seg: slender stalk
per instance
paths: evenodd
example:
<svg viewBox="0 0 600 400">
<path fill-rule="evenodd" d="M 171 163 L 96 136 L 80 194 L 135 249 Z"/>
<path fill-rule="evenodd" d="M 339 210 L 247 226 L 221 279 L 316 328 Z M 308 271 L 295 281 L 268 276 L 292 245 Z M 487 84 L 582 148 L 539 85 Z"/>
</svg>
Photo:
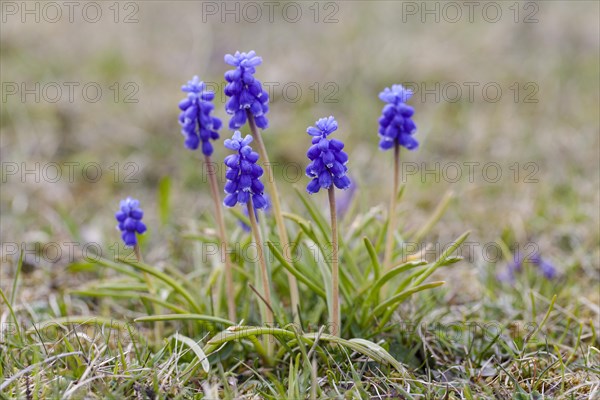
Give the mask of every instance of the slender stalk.
<svg viewBox="0 0 600 400">
<path fill-rule="evenodd" d="M 396 199 L 398 195 L 400 159 L 400 147 L 398 143 L 396 143 L 394 149 L 394 161 L 393 184 L 389 207 L 388 218 L 388 227 L 384 259 L 384 269 L 388 269 L 392 267 L 392 257 L 394 245 L 395 223 Z"/>
<path fill-rule="evenodd" d="M 257 249 L 261 274 L 262 286 L 263 287 L 264 299 L 267 304 L 267 306 L 260 308 L 265 310 L 264 320 L 269 328 L 274 328 L 274 318 L 273 314 L 268 272 L 263 252 L 263 245 L 256 219 L 256 215 L 251 197 L 247 203 L 248 213 L 252 232 Z M 270 341 L 267 340 L 267 353 L 272 355 L 272 347 Z"/>
<path fill-rule="evenodd" d="M 279 197 L 273 173 L 262 137 L 255 124 L 254 116 L 248 111 L 247 113 L 249 126 L 253 137 L 256 141 L 259 154 L 264 163 L 269 191 L 276 223 L 281 241 L 282 249 L 285 249 L 289 242 L 287 232 L 285 226 L 280 204 Z M 299 314 L 299 292 L 296 278 L 291 273 L 287 272 L 288 279 L 290 290 L 291 303 L 293 318 L 295 323 L 300 324 Z M 285 251 L 283 251 L 285 259 L 289 262 L 289 258 Z"/>
<path fill-rule="evenodd" d="M 143 258 L 142 256 L 140 247 L 138 243 L 136 243 L 133 248 L 136 259 L 138 263 L 144 263 Z M 155 295 L 155 291 L 149 275 L 145 271 L 144 273 L 144 277 L 150 293 Z"/>
<path fill-rule="evenodd" d="M 339 270 L 338 247 L 338 237 L 337 220 L 335 198 L 335 189 L 333 185 L 331 185 L 328 190 L 330 210 L 332 234 L 332 314 L 330 317 L 332 331 L 332 335 L 338 335 L 341 331 L 339 301 Z"/>
<path fill-rule="evenodd" d="M 225 279 L 227 296 L 228 315 L 230 321 L 237 321 L 236 315 L 235 296 L 233 278 L 233 271 L 230 257 L 227 248 L 227 238 L 223 213 L 222 211 L 218 185 L 216 174 L 216 168 L 213 169 L 210 156 L 206 155 L 205 158 L 205 165 L 207 169 L 211 188 L 211 193 L 215 206 L 216 219 L 219 231 L 220 246 L 221 252 L 221 259 L 225 264 Z"/>
<path fill-rule="evenodd" d="M 154 325 L 154 337 L 156 344 L 161 340 L 163 327 L 164 326 L 161 322 Z M 153 285 L 149 273 L 143 272 L 146 283 L 148 287 L 148 290 L 151 295 L 158 295 Z M 140 263 L 144 263 L 140 247 L 138 243 L 136 243 L 133 248 L 135 256 L 139 264 Z M 151 307 L 154 309 L 154 313 L 159 314 L 161 313 L 161 309 L 155 304 Z"/>
<path fill-rule="evenodd" d="M 141 252 L 139 245 L 139 244 L 136 243 L 134 246 L 134 253 L 138 262 L 142 263 L 143 261 L 142 255 Z"/>
</svg>

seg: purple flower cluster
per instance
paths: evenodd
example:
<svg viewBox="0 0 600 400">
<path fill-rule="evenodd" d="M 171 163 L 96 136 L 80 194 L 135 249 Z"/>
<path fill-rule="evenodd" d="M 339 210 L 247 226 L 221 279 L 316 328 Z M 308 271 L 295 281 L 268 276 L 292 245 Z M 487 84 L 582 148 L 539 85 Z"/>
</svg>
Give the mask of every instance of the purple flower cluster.
<svg viewBox="0 0 600 400">
<path fill-rule="evenodd" d="M 393 147 L 397 144 L 411 150 L 418 148 L 418 141 L 412 136 L 416 131 L 416 126 L 411 118 L 414 113 L 414 109 L 405 103 L 412 95 L 412 91 L 399 85 L 394 85 L 390 88 L 386 88 L 379 94 L 379 98 L 383 101 L 387 103 L 383 108 L 381 117 L 379 119 L 379 131 L 380 141 L 379 146 L 381 150 L 387 150 Z"/>
<path fill-rule="evenodd" d="M 224 143 L 225 147 L 237 153 L 229 155 L 223 161 L 227 165 L 225 191 L 227 195 L 224 200 L 224 205 L 228 207 L 233 207 L 238 203 L 247 204 L 251 197 L 254 209 L 261 209 L 267 207 L 267 202 L 263 194 L 264 186 L 259 178 L 263 175 L 263 170 L 257 163 L 259 156 L 249 145 L 252 141 L 252 136 L 248 135 L 242 139 L 240 131 L 236 131 L 231 139 L 227 139 Z"/>
<path fill-rule="evenodd" d="M 255 54 L 254 50 L 247 53 L 243 52 L 237 52 L 233 55 L 227 54 L 224 59 L 227 64 L 235 67 L 235 69 L 227 71 L 224 76 L 227 82 L 223 92 L 230 98 L 225 105 L 227 113 L 233 115 L 229 123 L 229 129 L 238 129 L 246 123 L 247 119 L 247 110 L 253 115 L 257 126 L 262 129 L 268 128 L 268 121 L 265 114 L 269 111 L 268 104 L 269 97 L 267 92 L 263 90 L 262 86 L 260 81 L 254 77 L 255 67 L 262 63 L 262 59 Z"/>
<path fill-rule="evenodd" d="M 182 86 L 181 90 L 188 93 L 188 96 L 179 103 L 179 107 L 181 111 L 179 118 L 179 122 L 182 127 L 182 134 L 186 137 L 185 142 L 185 146 L 192 150 L 196 150 L 202 141 L 202 151 L 204 155 L 209 156 L 213 154 L 213 147 L 210 140 L 215 140 L 219 138 L 217 131 L 222 125 L 221 120 L 215 117 L 210 115 L 214 107 L 212 101 L 214 98 L 214 92 L 206 90 L 206 84 L 199 80 L 198 76 L 194 76 L 187 84 Z"/>
<path fill-rule="evenodd" d="M 308 157 L 311 161 L 306 169 L 306 175 L 313 179 L 307 186 L 307 191 L 312 194 L 319 192 L 321 188 L 328 189 L 332 184 L 341 189 L 347 189 L 351 183 L 349 179 L 346 175 L 347 169 L 348 155 L 341 150 L 344 148 L 344 143 L 336 139 L 327 139 L 328 135 L 337 130 L 338 126 L 337 122 L 333 116 L 326 118 L 322 118 L 317 121 L 315 125 L 308 128 L 307 133 L 313 137 L 312 144 L 307 153 Z"/>
<path fill-rule="evenodd" d="M 498 276 L 500 280 L 505 281 L 514 282 L 516 274 L 522 272 L 524 263 L 529 263 L 534 266 L 536 266 L 543 276 L 547 279 L 552 280 L 557 276 L 557 271 L 555 266 L 541 257 L 539 253 L 535 253 L 527 258 L 516 257 L 514 261 L 509 264 L 507 270 Z"/>
<path fill-rule="evenodd" d="M 546 260 L 542 258 L 539 254 L 534 254 L 530 260 L 533 265 L 537 266 L 545 278 L 550 279 L 554 279 L 557 274 L 556 267 Z"/>
<path fill-rule="evenodd" d="M 143 216 L 143 212 L 139 206 L 139 201 L 128 197 L 128 198 L 120 202 L 120 210 L 115 215 L 118 222 L 118 228 L 122 233 L 122 238 L 126 246 L 134 246 L 137 244 L 136 233 L 141 234 L 146 231 L 146 226 L 141 220 Z"/>
</svg>

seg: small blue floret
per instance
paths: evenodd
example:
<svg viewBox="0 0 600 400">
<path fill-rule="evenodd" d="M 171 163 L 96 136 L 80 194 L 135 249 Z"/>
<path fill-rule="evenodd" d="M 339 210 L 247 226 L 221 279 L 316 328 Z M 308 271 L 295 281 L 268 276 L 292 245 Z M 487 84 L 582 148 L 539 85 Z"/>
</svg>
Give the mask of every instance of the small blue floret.
<svg viewBox="0 0 600 400">
<path fill-rule="evenodd" d="M 120 210 L 114 215 L 118 222 L 117 228 L 122 232 L 122 238 L 126 246 L 135 246 L 137 243 L 136 233 L 141 234 L 146 231 L 146 226 L 141 220 L 143 216 L 143 212 L 139 207 L 139 201 L 128 197 L 128 198 L 120 202 Z"/>
</svg>

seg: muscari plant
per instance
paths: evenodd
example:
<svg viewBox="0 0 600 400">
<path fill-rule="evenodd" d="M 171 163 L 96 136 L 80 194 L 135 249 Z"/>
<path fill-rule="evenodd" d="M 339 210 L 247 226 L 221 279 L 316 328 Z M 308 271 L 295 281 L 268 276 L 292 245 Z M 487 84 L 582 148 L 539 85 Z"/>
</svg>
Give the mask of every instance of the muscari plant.
<svg viewBox="0 0 600 400">
<path fill-rule="evenodd" d="M 222 121 L 212 115 L 214 96 L 197 76 L 181 88 L 188 95 L 179 105 L 181 112 L 179 120 L 187 149 L 201 149 L 209 173 L 211 193 L 215 204 L 216 233 L 189 234 L 184 239 L 202 243 L 217 242 L 220 246 L 219 259 L 200 263 L 187 272 L 176 259 L 160 267 L 145 263 L 141 258 L 98 259 L 98 264 L 118 272 L 118 298 L 111 281 L 93 282 L 75 293 L 87 296 L 127 299 L 153 305 L 146 308 L 148 315 L 136 318 L 135 322 L 156 324 L 166 321 L 184 321 L 185 325 L 169 325 L 180 340 L 192 347 L 197 358 L 186 366 L 189 379 L 200 366 L 208 372 L 211 363 L 233 363 L 256 354 L 268 365 L 292 360 L 300 354 L 328 362 L 324 346 L 331 343 L 341 355 L 359 354 L 403 374 L 404 366 L 389 353 L 390 343 L 382 339 L 398 307 L 414 294 L 443 285 L 442 281 L 426 281 L 437 270 L 461 259 L 452 255 L 467 237 L 466 232 L 433 261 L 423 260 L 419 254 L 407 254 L 400 241 L 424 239 L 442 213 L 438 211 L 412 234 L 396 230 L 395 209 L 404 189 L 399 187 L 399 148 L 415 149 L 419 144 L 414 138 L 413 108 L 407 105 L 411 92 L 398 84 L 386 89 L 378 95 L 385 103 L 379 123 L 380 150 L 394 149 L 394 172 L 388 213 L 378 206 L 366 212 L 346 207 L 344 220 L 337 219 L 335 191 L 348 189 L 351 185 L 343 142 L 330 136 L 339 126 L 333 116 L 320 119 L 306 131 L 313 138 L 307 153 L 307 193 L 316 194 L 322 189 L 328 190 L 330 224 L 314 201 L 319 199 L 294 187 L 305 212 L 284 211 L 261 131 L 268 127 L 269 96 L 254 74 L 263 60 L 252 51 L 225 55 L 225 62 L 234 68 L 225 73 L 226 112 L 231 115 L 228 126 L 235 133 L 224 141 L 224 148 L 234 152 L 222 159 L 227 168 L 222 194 L 215 169 L 208 167 L 214 152 L 224 154 L 221 146 L 214 147 Z M 143 232 L 138 204 L 132 201 L 117 214 L 125 245 L 137 245 L 135 234 Z M 272 213 L 257 219 L 257 211 L 267 207 L 268 192 Z M 252 243 L 259 257 L 251 259 L 242 250 Z M 251 228 L 250 234 L 237 225 L 238 219 Z M 223 203 L 230 211 L 230 219 L 220 210 Z M 446 197 L 437 210 L 442 210 L 448 202 Z M 244 205 L 247 215 L 237 209 Z M 274 349 L 272 338 L 280 345 Z M 259 337 L 272 339 L 262 343 Z M 241 135 L 245 127 L 250 134 Z"/>
<path fill-rule="evenodd" d="M 195 75 L 192 80 L 182 87 L 182 91 L 187 92 L 188 96 L 179 103 L 180 112 L 179 122 L 182 127 L 181 132 L 185 137 L 185 146 L 191 150 L 197 150 L 200 145 L 204 156 L 204 163 L 210 184 L 212 198 L 214 203 L 216 220 L 220 239 L 221 258 L 224 262 L 225 280 L 228 293 L 233 293 L 233 272 L 227 244 L 227 236 L 224 218 L 221 206 L 219 188 L 215 169 L 210 158 L 214 150 L 211 140 L 219 139 L 218 131 L 222 124 L 220 119 L 211 115 L 213 108 L 214 92 L 206 90 L 206 85 Z M 227 300 L 229 320 L 236 321 L 235 297 L 229 296 Z"/>
<path fill-rule="evenodd" d="M 307 192 L 312 194 L 318 193 L 321 188 L 328 190 L 329 204 L 330 208 L 332 255 L 331 261 L 332 271 L 331 285 L 332 289 L 332 301 L 330 307 L 330 322 L 334 335 L 340 327 L 339 296 L 339 270 L 337 217 L 335 193 L 335 187 L 344 190 L 349 188 L 351 184 L 350 180 L 346 174 L 347 170 L 348 155 L 342 151 L 344 143 L 336 139 L 330 139 L 326 137 L 338 129 L 338 124 L 332 115 L 327 118 L 321 118 L 312 126 L 307 129 L 307 133 L 312 137 L 312 145 L 307 152 L 307 156 L 311 161 L 306 168 L 306 175 L 312 179 L 307 186 Z"/>
</svg>

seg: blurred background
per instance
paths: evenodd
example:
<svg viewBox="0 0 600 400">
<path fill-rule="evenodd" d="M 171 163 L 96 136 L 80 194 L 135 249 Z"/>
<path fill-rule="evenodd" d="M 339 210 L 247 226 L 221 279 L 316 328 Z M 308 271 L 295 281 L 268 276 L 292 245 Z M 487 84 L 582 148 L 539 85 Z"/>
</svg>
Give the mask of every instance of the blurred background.
<svg viewBox="0 0 600 400">
<path fill-rule="evenodd" d="M 464 282 L 475 282 L 483 264 L 503 269 L 507 262 L 493 253 L 485 257 L 481 250 L 488 242 L 534 243 L 562 274 L 579 273 L 586 297 L 598 304 L 599 212 L 599 3 L 586 1 L 518 2 L 431 2 L 355 1 L 313 2 L 237 2 L 161 1 L 44 3 L 2 1 L 1 50 L 1 132 L 2 185 L 1 196 L 2 286 L 13 272 L 15 245 L 60 243 L 61 258 L 50 252 L 40 260 L 38 273 L 54 279 L 62 273 L 70 241 L 79 256 L 85 243 L 97 243 L 105 251 L 120 240 L 113 216 L 120 199 L 131 196 L 141 200 L 149 230 L 143 242 L 149 260 L 158 264 L 173 255 L 169 247 L 186 248 L 180 234 L 205 228 L 213 210 L 199 152 L 186 150 L 177 120 L 181 85 L 197 74 L 218 92 L 216 114 L 227 122 L 222 91 L 225 53 L 254 50 L 265 60 L 255 74 L 271 92 L 270 127 L 263 133 L 272 162 L 280 163 L 276 169 L 285 209 L 302 212 L 291 186 L 306 186 L 304 171 L 309 138 L 304 130 L 322 116 L 335 115 L 341 127 L 335 135 L 346 142 L 351 177 L 356 184 L 355 210 L 362 212 L 387 205 L 392 177 L 392 152 L 378 151 L 378 119 L 383 105 L 377 94 L 386 87 L 399 82 L 416 91 L 409 103 L 414 107 L 419 150 L 401 152 L 405 189 L 399 221 L 404 231 L 421 227 L 449 190 L 455 197 L 439 224 L 428 236 L 427 241 L 447 243 L 469 228 L 479 249 L 474 260 L 460 265 L 449 279 L 458 290 Z M 169 214 L 159 220 L 159 186 L 169 183 L 171 192 Z M 213 160 L 220 161 L 228 152 L 217 144 Z M 313 197 L 325 209 L 326 195 Z M 230 135 L 225 121 L 222 138 Z"/>
</svg>

